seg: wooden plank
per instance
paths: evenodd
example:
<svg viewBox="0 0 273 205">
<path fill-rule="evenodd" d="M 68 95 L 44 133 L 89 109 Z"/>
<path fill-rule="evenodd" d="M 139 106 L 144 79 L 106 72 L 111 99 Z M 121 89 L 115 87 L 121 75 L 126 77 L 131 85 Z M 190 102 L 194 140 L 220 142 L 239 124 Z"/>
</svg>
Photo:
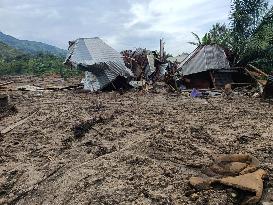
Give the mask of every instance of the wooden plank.
<svg viewBox="0 0 273 205">
<path fill-rule="evenodd" d="M 257 72 L 265 76 L 266 77 L 268 77 L 268 74 L 267 74 L 254 66 L 250 64 L 248 64 L 248 66 Z"/>
<path fill-rule="evenodd" d="M 245 71 L 257 82 L 257 80 L 255 76 L 246 68 L 245 67 Z"/>
</svg>

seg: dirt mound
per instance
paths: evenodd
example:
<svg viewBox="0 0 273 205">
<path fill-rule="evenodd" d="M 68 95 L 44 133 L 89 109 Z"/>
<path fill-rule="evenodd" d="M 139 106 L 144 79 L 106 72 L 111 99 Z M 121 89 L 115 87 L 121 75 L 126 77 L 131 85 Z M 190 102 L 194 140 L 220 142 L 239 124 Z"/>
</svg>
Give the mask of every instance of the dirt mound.
<svg viewBox="0 0 273 205">
<path fill-rule="evenodd" d="M 240 195 L 236 189 L 203 190 L 197 193 L 189 187 L 188 180 L 192 177 L 201 177 L 207 174 L 205 167 L 212 164 L 214 157 L 223 154 L 249 153 L 260 161 L 260 167 L 268 172 L 269 177 L 264 186 L 266 193 L 271 193 L 273 172 L 272 155 L 273 148 L 272 134 L 273 112 L 266 103 L 262 103 L 256 99 L 242 98 L 235 97 L 231 100 L 216 98 L 207 100 L 203 99 L 194 99 L 166 94 L 142 93 L 126 93 L 122 95 L 115 93 L 89 94 L 70 91 L 43 92 L 38 95 L 34 92 L 13 91 L 13 102 L 18 110 L 17 114 L 3 118 L 0 123 L 0 128 L 3 129 L 23 119 L 28 119 L 1 137 L 0 158 L 0 203 L 15 204 L 115 204 L 236 204 Z M 270 199 L 269 195 L 265 195 L 265 199 Z"/>
</svg>

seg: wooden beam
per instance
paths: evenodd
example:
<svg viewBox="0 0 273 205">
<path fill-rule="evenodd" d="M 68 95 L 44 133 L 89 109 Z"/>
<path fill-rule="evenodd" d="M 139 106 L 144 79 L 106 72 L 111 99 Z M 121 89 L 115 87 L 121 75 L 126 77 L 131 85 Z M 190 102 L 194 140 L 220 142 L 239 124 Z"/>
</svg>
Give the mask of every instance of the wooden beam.
<svg viewBox="0 0 273 205">
<path fill-rule="evenodd" d="M 268 77 L 268 74 L 267 74 L 254 66 L 250 64 L 248 64 L 248 66 L 257 72 L 265 76 L 266 77 Z"/>
<path fill-rule="evenodd" d="M 215 78 L 213 76 L 212 72 L 210 70 L 209 72 L 213 85 L 213 86 L 216 90 L 216 85 Z"/>
</svg>

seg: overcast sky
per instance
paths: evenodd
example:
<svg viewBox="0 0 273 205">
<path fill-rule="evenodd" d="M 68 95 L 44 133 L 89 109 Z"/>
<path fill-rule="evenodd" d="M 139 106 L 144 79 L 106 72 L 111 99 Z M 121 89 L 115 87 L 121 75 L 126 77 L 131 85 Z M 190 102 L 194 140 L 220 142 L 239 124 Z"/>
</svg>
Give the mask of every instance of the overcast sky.
<svg viewBox="0 0 273 205">
<path fill-rule="evenodd" d="M 194 40 L 190 32 L 195 32 L 201 36 L 209 30 L 212 24 L 219 22 L 223 23 L 227 22 L 230 9 L 230 0 L 88 0 L 0 0 L 0 31 L 18 38 L 23 39 L 39 41 L 51 44 L 66 49 L 69 41 L 81 37 L 100 37 L 117 50 L 128 49 L 133 49 L 137 47 L 147 48 L 153 50 L 158 50 L 160 37 L 165 39 L 167 52 L 175 54 L 192 51 L 194 48 L 186 42 Z"/>
</svg>

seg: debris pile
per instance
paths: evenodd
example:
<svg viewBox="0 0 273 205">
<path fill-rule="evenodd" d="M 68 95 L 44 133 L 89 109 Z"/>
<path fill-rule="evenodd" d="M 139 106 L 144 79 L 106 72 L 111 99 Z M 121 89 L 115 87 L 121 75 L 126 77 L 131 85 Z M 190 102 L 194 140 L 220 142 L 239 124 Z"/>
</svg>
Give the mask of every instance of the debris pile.
<svg viewBox="0 0 273 205">
<path fill-rule="evenodd" d="M 145 49 L 139 48 L 134 51 L 130 50 L 126 50 L 121 52 L 124 58 L 125 63 L 128 68 L 131 69 L 135 76 L 135 80 L 141 80 L 145 79 L 146 81 L 151 82 L 161 81 L 165 79 L 165 75 L 168 71 L 169 65 L 167 61 L 156 52 L 158 51 L 150 51 Z"/>
<path fill-rule="evenodd" d="M 160 52 L 139 48 L 135 50 L 125 50 L 119 53 L 98 38 L 82 38 L 69 42 L 68 54 L 64 64 L 85 71 L 85 78 L 82 82 L 84 85 L 84 89 L 88 90 L 92 92 L 98 91 L 115 90 L 135 88 L 141 88 L 147 91 L 147 85 L 154 85 L 158 82 L 164 82 L 169 85 L 172 89 L 179 92 L 187 90 L 196 90 L 198 93 L 200 89 L 215 90 L 223 92 L 226 96 L 230 97 L 232 93 L 232 89 L 237 89 L 242 93 L 249 95 L 250 91 L 245 88 L 255 88 L 257 85 L 260 89 L 259 92 L 254 91 L 250 96 L 262 96 L 266 97 L 269 94 L 263 94 L 263 88 L 266 84 L 265 80 L 256 79 L 262 77 L 268 77 L 268 75 L 251 65 L 239 68 L 230 66 L 229 56 L 223 48 L 217 45 L 203 45 L 199 46 L 189 55 L 184 53 L 176 57 L 166 57 L 164 50 L 164 44 L 162 40 L 160 42 Z M 264 93 L 272 90 L 269 84 Z M 229 92 L 227 89 L 229 85 Z"/>
</svg>

